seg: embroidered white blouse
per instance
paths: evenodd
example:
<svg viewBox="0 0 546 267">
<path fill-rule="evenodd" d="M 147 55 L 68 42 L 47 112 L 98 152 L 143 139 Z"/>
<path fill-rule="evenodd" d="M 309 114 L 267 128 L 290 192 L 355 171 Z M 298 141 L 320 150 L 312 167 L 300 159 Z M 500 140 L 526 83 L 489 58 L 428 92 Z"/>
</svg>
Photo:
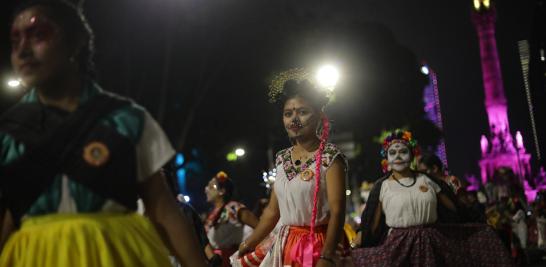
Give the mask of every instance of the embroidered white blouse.
<svg viewBox="0 0 546 267">
<path fill-rule="evenodd" d="M 410 187 L 404 187 L 394 180 L 390 179 L 383 181 L 379 198 L 382 204 L 382 208 L 386 219 L 386 223 L 389 227 L 400 228 L 429 224 L 436 222 L 437 218 L 437 194 L 441 190 L 439 186 L 423 174 L 419 174 L 414 185 Z M 408 186 L 413 183 L 413 178 L 399 178 L 399 182 Z"/>
<path fill-rule="evenodd" d="M 292 147 L 277 153 L 276 162 L 277 175 L 274 188 L 278 201 L 280 213 L 280 221 L 281 225 L 301 226 L 309 226 L 312 217 L 313 197 L 315 185 L 315 158 L 310 159 L 299 167 L 294 164 L 291 159 Z M 328 143 L 325 147 L 322 157 L 320 184 L 320 189 L 318 194 L 317 215 L 316 226 L 327 224 L 329 217 L 329 209 L 326 188 L 326 173 L 329 168 L 337 157 L 343 160 L 346 166 L 348 166 L 345 156 L 341 152 L 335 145 Z M 311 170 L 313 174 L 311 179 L 307 181 L 303 180 L 302 173 L 306 170 Z"/>
</svg>

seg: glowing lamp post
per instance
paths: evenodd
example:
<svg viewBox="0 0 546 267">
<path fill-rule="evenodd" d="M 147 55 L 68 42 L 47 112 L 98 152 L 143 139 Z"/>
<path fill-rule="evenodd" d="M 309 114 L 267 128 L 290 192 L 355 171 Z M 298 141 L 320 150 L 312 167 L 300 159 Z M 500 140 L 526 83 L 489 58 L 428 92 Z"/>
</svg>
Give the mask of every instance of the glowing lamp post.
<svg viewBox="0 0 546 267">
<path fill-rule="evenodd" d="M 243 157 L 246 153 L 246 151 L 242 148 L 236 148 L 233 152 L 229 152 L 226 156 L 226 159 L 231 162 L 237 161 L 239 159 L 237 158 Z"/>
<path fill-rule="evenodd" d="M 490 0 L 474 0 L 473 2 L 475 10 L 479 11 L 479 10 L 483 8 L 484 9 L 489 9 L 490 7 Z"/>
<path fill-rule="evenodd" d="M 331 65 L 325 65 L 320 68 L 319 69 L 316 75 L 316 79 L 319 85 L 331 91 L 333 91 L 335 88 L 339 79 L 340 75 L 339 71 L 335 66 Z"/>
<path fill-rule="evenodd" d="M 246 151 L 245 150 L 241 148 L 237 148 L 235 151 L 235 155 L 236 153 L 237 157 L 241 157 L 245 155 L 246 153 Z"/>
<path fill-rule="evenodd" d="M 21 87 L 22 83 L 21 84 L 21 80 L 17 79 L 9 79 L 6 84 L 7 84 L 8 88 L 12 90 L 16 90 Z"/>
<path fill-rule="evenodd" d="M 420 72 L 424 74 L 425 75 L 429 75 L 430 73 L 430 71 L 428 67 L 429 66 L 423 65 L 420 70 L 422 71 Z"/>
</svg>

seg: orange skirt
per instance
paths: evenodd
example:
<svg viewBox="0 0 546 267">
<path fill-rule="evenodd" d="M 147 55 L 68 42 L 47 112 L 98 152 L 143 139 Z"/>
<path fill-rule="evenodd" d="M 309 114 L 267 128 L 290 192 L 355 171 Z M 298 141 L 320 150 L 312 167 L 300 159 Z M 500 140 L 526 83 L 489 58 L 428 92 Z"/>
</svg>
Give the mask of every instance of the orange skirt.
<svg viewBox="0 0 546 267">
<path fill-rule="evenodd" d="M 283 266 L 302 267 L 298 260 L 293 258 L 292 251 L 297 247 L 299 240 L 310 234 L 310 227 L 290 226 L 287 234 L 283 252 Z M 340 244 L 338 244 L 334 258 L 337 266 L 352 266 L 352 264 L 347 265 L 347 259 L 350 259 L 350 246 L 346 233 L 341 236 Z M 325 242 L 328 225 L 323 225 L 315 227 L 314 239 L 315 239 L 316 244 L 314 251 L 320 255 Z M 313 261 L 313 266 L 315 266 L 318 259 L 318 255 Z"/>
<path fill-rule="evenodd" d="M 287 265 L 293 267 L 301 267 L 302 265 L 292 258 L 291 252 L 297 245 L 299 240 L 310 234 L 310 227 L 304 226 L 290 226 L 288 235 L 286 239 L 285 245 L 283 251 L 283 265 Z M 314 239 L 317 243 L 318 247 L 314 247 L 320 252 L 323 247 L 326 235 L 327 229 L 327 225 L 324 225 L 315 227 Z"/>
</svg>

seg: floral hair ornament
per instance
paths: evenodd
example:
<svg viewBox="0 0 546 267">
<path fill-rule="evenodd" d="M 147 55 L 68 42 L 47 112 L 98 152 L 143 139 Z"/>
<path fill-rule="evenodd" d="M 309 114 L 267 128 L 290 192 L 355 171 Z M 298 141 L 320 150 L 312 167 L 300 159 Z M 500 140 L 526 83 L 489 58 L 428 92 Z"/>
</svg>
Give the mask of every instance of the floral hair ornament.
<svg viewBox="0 0 546 267">
<path fill-rule="evenodd" d="M 387 152 L 389 147 L 397 143 L 401 143 L 407 146 L 411 151 L 414 159 L 420 154 L 420 148 L 418 145 L 417 140 L 414 139 L 412 133 L 406 130 L 397 129 L 390 132 L 386 132 L 382 135 L 381 142 L 382 149 L 381 150 L 381 155 L 383 159 L 381 162 L 381 165 L 384 173 L 388 171 Z"/>
<path fill-rule="evenodd" d="M 221 171 L 216 174 L 215 178 L 217 181 L 222 183 L 228 180 L 229 179 L 228 174 L 223 171 Z"/>
<path fill-rule="evenodd" d="M 279 99 L 283 92 L 283 88 L 285 83 L 290 80 L 294 80 L 298 82 L 305 80 L 311 80 L 310 77 L 311 77 L 310 72 L 303 68 L 292 68 L 281 72 L 275 75 L 271 81 L 269 85 L 269 90 L 268 94 L 270 103 L 276 103 Z"/>
</svg>

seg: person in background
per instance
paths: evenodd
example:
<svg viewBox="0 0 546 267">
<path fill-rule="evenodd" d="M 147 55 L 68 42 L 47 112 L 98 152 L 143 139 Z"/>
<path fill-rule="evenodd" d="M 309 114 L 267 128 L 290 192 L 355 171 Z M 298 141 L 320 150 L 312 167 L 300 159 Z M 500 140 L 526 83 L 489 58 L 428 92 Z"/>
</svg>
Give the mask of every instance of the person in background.
<svg viewBox="0 0 546 267">
<path fill-rule="evenodd" d="M 448 184 L 455 194 L 458 194 L 461 190 L 461 183 L 459 179 L 455 176 L 447 174 L 444 165 L 439 157 L 433 153 L 424 153 L 419 157 L 417 170 L 423 172 L 427 173 L 428 175 L 433 176 L 442 180 Z"/>
<path fill-rule="evenodd" d="M 220 171 L 211 179 L 205 188 L 205 192 L 208 202 L 213 205 L 213 209 L 208 215 L 205 222 L 205 227 L 210 244 L 205 250 L 208 258 L 213 258 L 215 253 L 222 257 L 223 266 L 230 266 L 229 257 L 236 252 L 239 245 L 243 240 L 244 236 L 244 226 L 247 225 L 253 228 L 258 224 L 258 218 L 247 208 L 241 203 L 232 200 L 235 187 L 232 181 L 225 172 Z"/>
</svg>

